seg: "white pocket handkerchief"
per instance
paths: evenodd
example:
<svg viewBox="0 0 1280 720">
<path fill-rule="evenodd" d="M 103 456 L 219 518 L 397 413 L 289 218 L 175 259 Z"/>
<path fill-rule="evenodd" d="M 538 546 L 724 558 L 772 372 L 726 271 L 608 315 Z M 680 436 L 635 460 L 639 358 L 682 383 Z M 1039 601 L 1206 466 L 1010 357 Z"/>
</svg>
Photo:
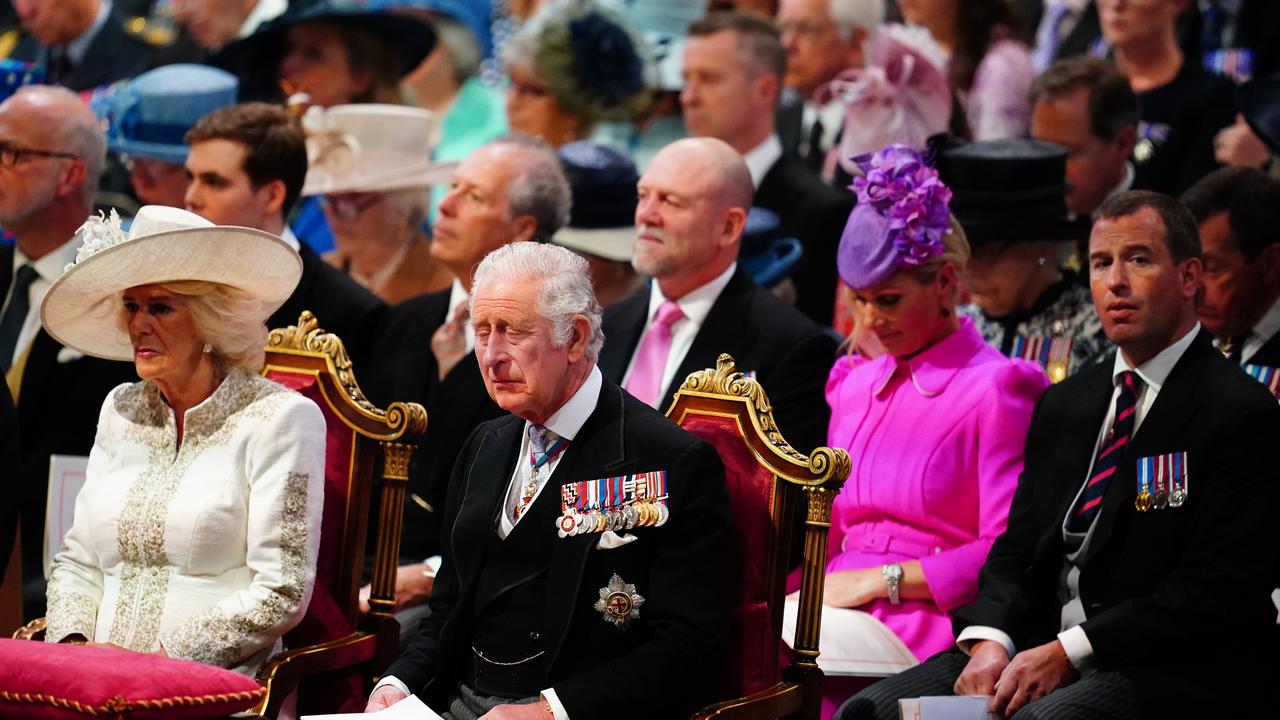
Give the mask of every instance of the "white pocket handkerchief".
<svg viewBox="0 0 1280 720">
<path fill-rule="evenodd" d="M 625 545 L 638 539 L 638 537 L 630 533 L 624 533 L 620 535 L 613 531 L 605 531 L 601 535 L 596 547 L 602 550 L 614 549 Z"/>
<path fill-rule="evenodd" d="M 62 347 L 59 351 L 56 357 L 56 362 L 59 364 L 66 364 L 79 359 L 85 357 L 84 353 L 69 347 Z"/>
</svg>

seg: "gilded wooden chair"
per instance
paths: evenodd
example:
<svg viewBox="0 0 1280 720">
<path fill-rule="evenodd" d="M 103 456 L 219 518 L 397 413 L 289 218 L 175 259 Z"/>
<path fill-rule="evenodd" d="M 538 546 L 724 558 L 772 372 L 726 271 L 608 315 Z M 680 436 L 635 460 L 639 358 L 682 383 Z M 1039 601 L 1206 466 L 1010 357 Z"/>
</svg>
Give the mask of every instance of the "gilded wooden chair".
<svg viewBox="0 0 1280 720">
<path fill-rule="evenodd" d="M 398 623 L 395 618 L 393 597 L 409 459 L 426 432 L 426 410 L 417 403 L 393 403 L 385 410 L 373 406 L 361 391 L 341 339 L 320 329 L 312 313 L 304 310 L 297 325 L 270 331 L 263 375 L 311 398 L 321 408 L 327 427 L 324 509 L 316 580 L 310 604 L 301 623 L 284 636 L 284 650 L 266 661 L 258 671 L 257 681 L 269 691 L 252 713 L 265 718 L 276 718 L 286 696 L 300 688 L 298 712 L 360 711 L 373 679 L 385 669 L 398 653 Z M 380 503 L 377 509 L 373 571 L 368 613 L 361 612 L 358 601 L 376 476 L 381 471 Z M 14 634 L 15 639 L 42 639 L 45 620 L 41 617 Z"/>
<path fill-rule="evenodd" d="M 372 680 L 388 666 L 398 652 L 399 625 L 394 616 L 394 593 L 408 464 L 427 427 L 426 411 L 420 404 L 394 402 L 385 411 L 371 404 L 361 391 L 341 339 L 320 329 L 310 311 L 304 311 L 297 325 L 270 331 L 263 375 L 310 397 L 322 409 L 327 425 L 325 505 L 315 587 L 309 609 L 301 624 L 285 636 L 286 650 L 267 661 L 258 671 L 258 680 L 269 692 L 256 711 L 262 716 L 275 717 L 285 696 L 301 686 L 299 711 L 333 711 L 342 708 L 360 711 Z M 361 613 L 358 596 L 364 564 L 371 498 L 375 496 L 375 473 L 381 470 L 369 612 Z"/>
<path fill-rule="evenodd" d="M 852 470 L 846 450 L 820 447 L 807 457 L 789 446 L 776 424 L 767 395 L 759 383 L 737 371 L 731 356 L 722 353 L 715 368 L 692 373 L 683 384 L 665 415 L 718 449 L 725 468 L 736 538 L 738 573 L 734 614 L 736 645 L 721 697 L 734 698 L 703 709 L 696 718 L 819 718 L 823 676 L 816 663 L 832 501 Z M 783 608 L 792 542 L 797 532 L 803 532 L 803 564 L 797 625 L 790 665 L 780 669 Z"/>
</svg>

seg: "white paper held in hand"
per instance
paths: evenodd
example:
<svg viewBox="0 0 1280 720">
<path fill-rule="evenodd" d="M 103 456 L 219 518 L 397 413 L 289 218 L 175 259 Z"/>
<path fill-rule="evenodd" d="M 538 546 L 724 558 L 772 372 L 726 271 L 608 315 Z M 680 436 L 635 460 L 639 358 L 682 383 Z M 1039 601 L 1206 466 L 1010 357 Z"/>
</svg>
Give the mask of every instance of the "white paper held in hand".
<svg viewBox="0 0 1280 720">
<path fill-rule="evenodd" d="M 415 695 L 411 695 L 403 700 L 381 711 L 374 713 L 351 713 L 303 716 L 300 720 L 355 720 L 361 718 L 376 718 L 380 720 L 442 720 L 441 716 L 427 706 Z"/>
<path fill-rule="evenodd" d="M 885 677 L 914 666 L 919 663 L 909 649 L 884 623 L 869 613 L 854 609 L 823 606 L 822 611 L 817 665 L 825 674 L 835 676 Z M 784 603 L 783 638 L 790 647 L 794 637 L 798 614 L 798 601 L 788 600 Z"/>
</svg>

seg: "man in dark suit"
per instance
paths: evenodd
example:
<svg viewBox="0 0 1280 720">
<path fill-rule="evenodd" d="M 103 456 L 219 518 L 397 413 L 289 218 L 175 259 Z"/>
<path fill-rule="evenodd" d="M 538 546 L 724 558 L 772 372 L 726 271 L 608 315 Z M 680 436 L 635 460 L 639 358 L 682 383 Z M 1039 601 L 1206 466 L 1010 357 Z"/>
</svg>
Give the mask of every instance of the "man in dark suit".
<svg viewBox="0 0 1280 720">
<path fill-rule="evenodd" d="M 594 361 L 603 341 L 599 305 L 592 293 L 587 262 L 564 247 L 517 242 L 491 253 L 476 270 L 470 322 L 476 334 L 476 355 L 489 395 L 510 415 L 482 424 L 467 440 L 451 478 L 442 537 L 443 561 L 432 596 L 432 610 L 406 652 L 390 666 L 366 709 L 376 711 L 413 693 L 455 718 L 684 717 L 715 696 L 716 672 L 726 659 L 732 563 L 728 506 L 723 470 L 715 451 L 603 378 Z"/>
<path fill-rule="evenodd" d="M 1280 181 L 1252 168 L 1231 167 L 1215 171 L 1190 188 L 1182 198 L 1197 220 L 1205 258 L 1204 293 L 1198 307 L 1200 321 L 1213 336 L 1219 349 L 1234 362 L 1255 366 L 1250 372 L 1276 392 L 1273 381 L 1280 368 L 1280 238 L 1275 234 L 1280 226 Z"/>
<path fill-rule="evenodd" d="M 776 130 L 776 106 L 788 56 L 777 31 L 768 20 L 738 12 L 717 12 L 691 25 L 684 58 L 685 85 L 681 99 L 690 136 L 722 139 L 742 155 L 749 169 L 755 191 L 753 204 L 779 214 L 782 234 L 800 239 L 805 251 L 790 278 L 795 285 L 796 306 L 818 324 L 830 325 L 833 314 L 836 284 L 835 256 L 841 234 L 855 201 L 853 193 L 826 185 L 794 155 L 785 154 Z"/>
<path fill-rule="evenodd" d="M 159 64 L 190 59 L 176 56 L 155 36 L 129 34 L 126 29 L 127 12 L 117 3 L 110 8 L 100 0 L 19 0 L 14 5 L 23 28 L 21 34 L 7 42 L 0 37 L 0 45 L 12 44 L 7 58 L 43 64 L 48 83 L 61 85 L 76 91 L 88 90 L 132 77 Z"/>
<path fill-rule="evenodd" d="M 713 367 L 720 353 L 733 354 L 738 368 L 753 373 L 768 393 L 782 433 L 803 453 L 825 442 L 829 411 L 822 392 L 835 355 L 836 342 L 810 319 L 755 284 L 737 263 L 742 230 L 752 191 L 749 173 L 739 156 L 726 143 L 710 138 L 694 138 L 673 142 L 657 154 L 640 180 L 636 215 L 637 241 L 633 263 L 639 271 L 655 278 L 651 286 L 610 307 L 605 315 L 605 333 L 609 339 L 599 361 L 606 378 L 619 384 L 650 405 L 662 409 L 690 372 Z"/>
<path fill-rule="evenodd" d="M 76 231 L 91 212 L 96 180 L 105 163 L 105 142 L 96 118 L 74 94 L 64 88 L 36 86 L 22 88 L 0 106 L 0 137 L 5 141 L 0 154 L 0 225 L 17 238 L 16 246 L 0 246 L 0 364 L 17 407 L 22 459 L 13 484 L 20 505 L 24 615 L 29 618 L 44 614 L 43 549 L 50 454 L 87 455 L 92 446 L 102 402 L 113 386 L 137 379 L 131 364 L 89 358 L 59 344 L 41 328 L 38 309 L 49 286 L 75 257 L 80 241 Z"/>
<path fill-rule="evenodd" d="M 185 165 L 190 181 L 185 198 L 186 208 L 217 224 L 251 227 L 279 235 L 300 253 L 303 263 L 303 276 L 288 301 L 267 320 L 270 328 L 296 325 L 303 310 L 311 310 L 323 330 L 340 336 L 359 374 L 369 359 L 377 323 L 387 308 L 377 297 L 325 261 L 288 229 L 285 219 L 298 200 L 307 171 L 307 156 L 304 133 L 285 108 L 259 103 L 225 106 L 201 118 L 184 138 L 190 149 Z"/>
<path fill-rule="evenodd" d="M 1196 298 L 1203 270 L 1194 218 L 1174 199 L 1148 192 L 1127 192 L 1102 205 L 1090 241 L 1090 279 L 1095 305 L 1107 335 L 1120 349 L 1114 358 L 1048 389 L 1034 412 L 1026 445 L 1025 467 L 1014 496 L 1006 532 L 997 539 L 981 572 L 978 598 L 954 614 L 958 648 L 872 687 L 845 703 L 838 718 L 897 717 L 896 698 L 950 693 L 992 695 L 991 710 L 1012 718 L 1213 717 L 1229 704 L 1233 713 L 1276 701 L 1262 681 L 1275 679 L 1278 625 L 1269 593 L 1275 587 L 1280 548 L 1273 520 L 1280 497 L 1271 447 L 1280 430 L 1280 404 L 1216 350 L 1196 319 Z"/>
<path fill-rule="evenodd" d="M 0 384 L 0 461 L 8 468 L 21 467 L 21 447 L 19 441 L 19 430 L 16 410 L 7 384 Z M 15 502 L 6 502 L 0 510 L 0 579 L 4 576 L 14 547 L 20 514 L 20 504 Z"/>
<path fill-rule="evenodd" d="M 373 402 L 416 401 L 425 405 L 432 425 L 424 443 L 411 459 L 396 596 L 404 636 L 415 630 L 417 613 L 403 614 L 416 606 L 419 613 L 425 611 L 439 559 L 441 518 L 453 465 L 466 438 L 481 423 L 503 414 L 486 393 L 478 366 L 465 360 L 476 344 L 465 316 L 474 270 L 487 253 L 513 242 L 546 242 L 569 219 L 570 189 L 555 153 L 543 142 L 519 136 L 496 140 L 469 155 L 456 170 L 452 188 L 442 200 L 431 246 L 432 256 L 450 270 L 455 279 L 452 289 L 415 298 L 390 308 L 378 331 L 378 339 L 364 386 Z"/>
</svg>

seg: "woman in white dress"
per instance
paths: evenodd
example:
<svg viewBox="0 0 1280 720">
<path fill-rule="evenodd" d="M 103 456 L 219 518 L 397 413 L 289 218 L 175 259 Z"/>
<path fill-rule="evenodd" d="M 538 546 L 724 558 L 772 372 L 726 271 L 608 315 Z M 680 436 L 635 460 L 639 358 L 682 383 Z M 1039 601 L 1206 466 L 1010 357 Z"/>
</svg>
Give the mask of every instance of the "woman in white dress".
<svg viewBox="0 0 1280 720">
<path fill-rule="evenodd" d="M 266 338 L 265 319 L 285 301 L 299 280 L 302 264 L 296 252 L 274 235 L 245 228 L 219 227 L 183 210 L 148 205 L 138 213 L 127 236 L 116 218 L 91 218 L 80 231 L 83 243 L 75 261 L 49 289 L 42 306 L 42 322 L 52 336 L 67 346 L 97 357 L 133 361 L 142 381 L 114 388 L 103 405 L 84 487 L 77 498 L 73 523 L 53 564 L 48 588 L 47 641 L 87 642 L 199 661 L 251 674 L 279 646 L 282 635 L 300 621 L 307 607 L 314 579 L 322 508 L 325 425 L 319 408 L 303 396 L 259 376 Z"/>
</svg>

